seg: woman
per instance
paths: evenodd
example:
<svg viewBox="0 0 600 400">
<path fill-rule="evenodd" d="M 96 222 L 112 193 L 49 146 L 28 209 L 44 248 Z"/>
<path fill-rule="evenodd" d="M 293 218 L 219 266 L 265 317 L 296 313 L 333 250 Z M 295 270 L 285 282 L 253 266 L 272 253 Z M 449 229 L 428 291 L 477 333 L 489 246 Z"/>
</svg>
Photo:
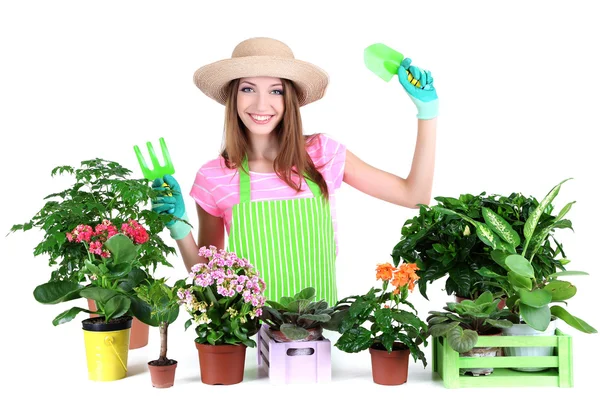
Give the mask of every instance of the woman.
<svg viewBox="0 0 600 400">
<path fill-rule="evenodd" d="M 335 259 L 337 252 L 335 232 L 335 190 L 344 182 L 369 195 L 402 206 L 414 208 L 430 201 L 434 167 L 436 124 L 438 101 L 430 73 L 410 65 L 411 59 L 405 59 L 398 71 L 399 80 L 417 107 L 419 119 L 416 146 L 410 173 L 405 179 L 368 165 L 339 143 L 324 135 L 303 136 L 300 107 L 323 97 L 328 83 L 327 73 L 312 64 L 295 59 L 288 46 L 277 40 L 266 38 L 251 38 L 236 45 L 231 58 L 207 65 L 197 70 L 194 76 L 195 83 L 202 92 L 225 106 L 225 144 L 220 156 L 206 163 L 199 169 L 190 195 L 196 200 L 199 223 L 198 244 L 194 239 L 189 225 L 181 221 L 172 221 L 168 227 L 177 243 L 187 269 L 205 260 L 198 256 L 199 247 L 206 246 L 225 247 L 225 229 L 228 233 L 228 249 L 247 259 L 258 268 L 267 285 L 266 296 L 274 300 L 291 295 L 308 286 L 316 287 L 317 299 L 326 299 L 330 305 L 337 302 Z M 188 220 L 179 184 L 171 175 L 152 182 L 156 190 L 163 191 L 165 182 L 172 189 L 172 196 L 163 196 L 152 206 L 157 212 L 173 214 L 182 220 Z M 408 82 L 407 71 L 420 81 L 419 88 Z"/>
</svg>

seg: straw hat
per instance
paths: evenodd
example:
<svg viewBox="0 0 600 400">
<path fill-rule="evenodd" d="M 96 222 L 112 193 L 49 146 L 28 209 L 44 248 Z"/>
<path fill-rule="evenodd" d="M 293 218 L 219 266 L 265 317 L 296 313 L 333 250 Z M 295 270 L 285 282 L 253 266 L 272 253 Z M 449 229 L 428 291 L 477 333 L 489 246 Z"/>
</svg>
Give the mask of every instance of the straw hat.
<svg viewBox="0 0 600 400">
<path fill-rule="evenodd" d="M 194 82 L 199 89 L 208 96 L 221 104 L 225 104 L 227 96 L 227 87 L 230 81 L 244 77 L 268 76 L 288 79 L 293 81 L 298 94 L 300 107 L 320 99 L 324 96 L 328 83 L 328 76 L 325 71 L 314 65 L 304 61 L 296 60 L 290 48 L 285 44 L 275 39 L 260 37 L 248 39 L 238 44 L 234 49 L 231 58 L 215 62 L 199 68 L 194 75 Z"/>
</svg>

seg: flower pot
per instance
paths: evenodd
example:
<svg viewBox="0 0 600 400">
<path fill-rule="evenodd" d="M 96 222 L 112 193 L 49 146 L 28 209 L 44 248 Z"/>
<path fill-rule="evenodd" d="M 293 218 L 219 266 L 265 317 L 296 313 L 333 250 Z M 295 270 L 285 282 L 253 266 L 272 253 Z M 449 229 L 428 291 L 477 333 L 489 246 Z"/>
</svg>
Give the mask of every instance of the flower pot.
<svg viewBox="0 0 600 400">
<path fill-rule="evenodd" d="M 236 345 L 216 345 L 202 344 L 195 342 L 199 357 L 200 371 L 201 379 L 203 383 L 213 385 L 228 385 L 240 383 L 243 379 L 245 363 L 246 346 L 242 344 Z"/>
<path fill-rule="evenodd" d="M 89 379 L 95 381 L 111 381 L 124 378 L 127 374 L 127 366 L 130 329 L 132 324 L 132 317 L 126 316 L 109 321 L 108 323 L 104 322 L 104 317 L 89 318 L 82 321 L 83 328 Z"/>
<path fill-rule="evenodd" d="M 551 320 L 547 329 L 544 332 L 536 330 L 525 323 L 515 324 L 512 327 L 503 329 L 503 336 L 552 336 L 555 334 L 556 326 L 556 320 Z M 543 357 L 552 356 L 554 352 L 554 347 L 504 347 L 504 354 L 508 356 Z M 541 371 L 548 369 L 544 367 L 545 368 L 526 367 L 528 368 L 515 367 L 514 370 L 530 372 Z"/>
<path fill-rule="evenodd" d="M 149 325 L 145 324 L 136 318 L 134 316 L 130 332 L 129 349 L 136 349 L 144 347 L 148 344 L 149 336 Z M 87 299 L 88 305 L 88 309 L 96 312 L 97 308 L 93 299 Z M 98 317 L 98 314 L 90 314 L 90 318 Z"/>
<path fill-rule="evenodd" d="M 173 360 L 169 360 L 173 363 L 169 365 L 152 365 L 157 361 L 152 361 L 148 362 L 148 367 L 150 372 L 151 380 L 153 387 L 158 388 L 168 388 L 174 386 L 175 374 L 177 365 L 177 361 Z"/>
<path fill-rule="evenodd" d="M 267 329 L 267 333 L 271 338 L 277 342 L 281 343 L 286 342 L 303 342 L 321 340 L 322 336 L 323 329 L 320 325 L 319 327 L 308 329 L 309 335 L 306 339 L 292 340 L 288 339 L 281 331 L 270 328 Z"/>
<path fill-rule="evenodd" d="M 407 381 L 408 371 L 408 367 L 410 352 L 405 346 L 399 343 L 394 343 L 392 352 L 390 353 L 385 349 L 377 349 L 370 346 L 369 350 L 371 357 L 373 381 L 378 384 L 385 385 L 399 385 L 403 384 Z"/>
<path fill-rule="evenodd" d="M 326 337 L 316 341 L 276 342 L 269 333 L 269 327 L 264 323 L 258 333 L 257 342 L 257 356 L 258 366 L 268 375 L 270 384 L 286 384 L 331 382 L 331 343 Z"/>
</svg>

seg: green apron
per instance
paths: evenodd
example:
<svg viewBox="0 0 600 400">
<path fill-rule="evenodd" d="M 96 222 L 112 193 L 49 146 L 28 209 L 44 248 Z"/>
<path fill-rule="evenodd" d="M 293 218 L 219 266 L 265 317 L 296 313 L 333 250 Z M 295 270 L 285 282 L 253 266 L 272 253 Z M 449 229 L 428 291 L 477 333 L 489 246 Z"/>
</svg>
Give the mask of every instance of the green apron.
<svg viewBox="0 0 600 400">
<path fill-rule="evenodd" d="M 292 296 L 304 288 L 311 286 L 317 291 L 315 301 L 325 299 L 331 307 L 337 303 L 337 290 L 335 268 L 336 253 L 332 218 L 329 204 L 324 202 L 318 185 L 310 180 L 304 179 L 315 197 L 286 200 L 251 201 L 250 176 L 240 168 L 240 203 L 232 207 L 232 218 L 228 243 L 229 250 L 246 259 L 259 271 L 266 284 L 265 295 L 267 299 L 277 301 L 283 296 Z M 243 165 L 248 171 L 248 162 L 244 159 Z"/>
</svg>

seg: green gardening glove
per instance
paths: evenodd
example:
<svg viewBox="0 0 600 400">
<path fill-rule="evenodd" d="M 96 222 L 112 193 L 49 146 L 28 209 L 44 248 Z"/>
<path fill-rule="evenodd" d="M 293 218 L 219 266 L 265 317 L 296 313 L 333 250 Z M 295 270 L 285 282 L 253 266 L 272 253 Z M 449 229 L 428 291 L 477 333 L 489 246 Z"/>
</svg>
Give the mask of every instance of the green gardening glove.
<svg viewBox="0 0 600 400">
<path fill-rule="evenodd" d="M 184 221 L 188 221 L 184 202 L 179 184 L 171 175 L 164 175 L 164 178 L 158 178 L 153 181 L 152 188 L 160 193 L 158 197 L 152 200 L 152 210 L 160 214 L 170 214 Z M 182 221 L 173 219 L 166 224 L 170 232 L 171 237 L 176 240 L 182 239 L 188 235 L 191 230 L 191 226 Z"/>
<path fill-rule="evenodd" d="M 411 65 L 411 58 L 405 58 L 402 62 L 398 69 L 398 77 L 401 84 L 413 102 L 416 106 L 418 111 L 417 118 L 426 120 L 434 118 L 438 116 L 438 97 L 435 89 L 433 85 L 433 79 L 430 72 Z M 420 88 L 408 81 L 408 76 L 407 71 L 420 83 Z"/>
</svg>

